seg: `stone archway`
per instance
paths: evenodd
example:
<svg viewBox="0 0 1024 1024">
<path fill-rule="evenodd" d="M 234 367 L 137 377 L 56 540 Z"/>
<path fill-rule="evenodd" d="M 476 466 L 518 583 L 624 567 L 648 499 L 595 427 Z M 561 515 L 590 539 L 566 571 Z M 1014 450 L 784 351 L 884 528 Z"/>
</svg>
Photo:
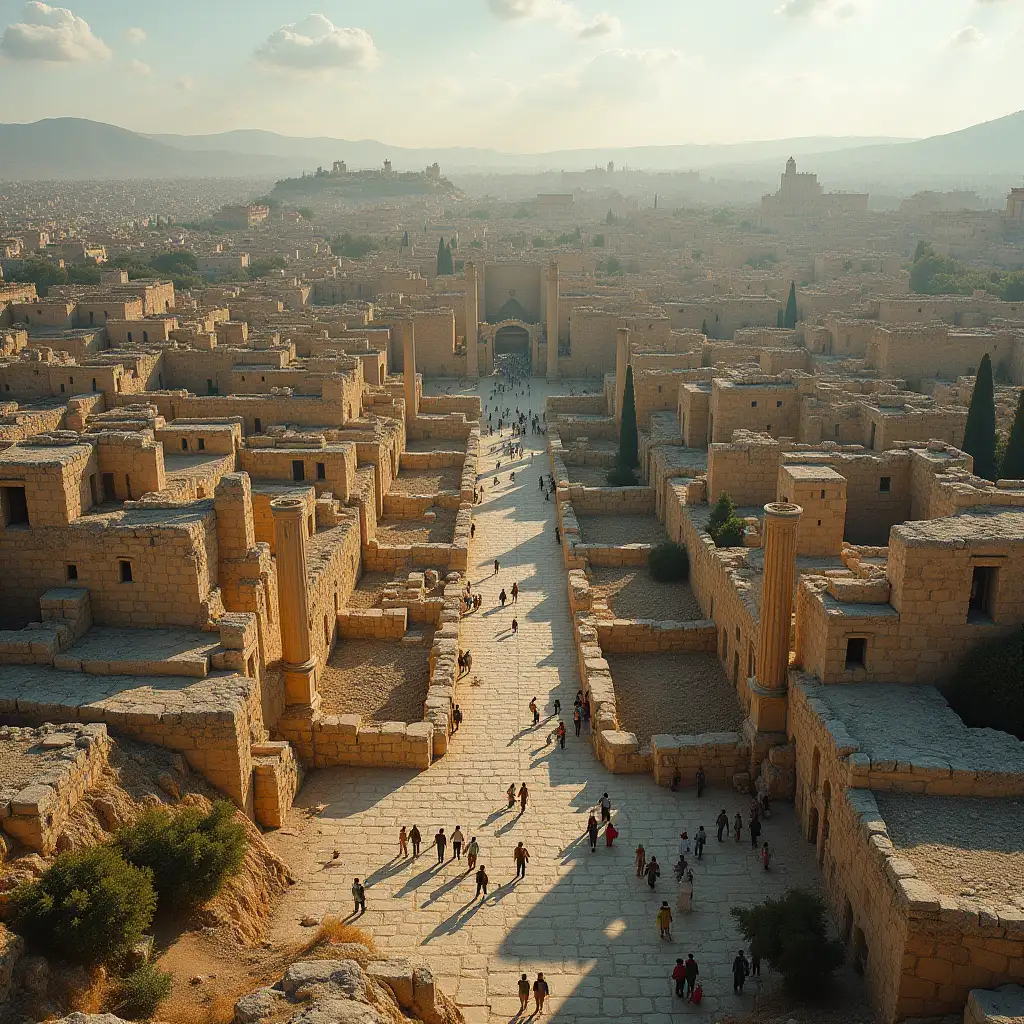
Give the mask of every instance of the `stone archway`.
<svg viewBox="0 0 1024 1024">
<path fill-rule="evenodd" d="M 493 361 L 503 354 L 520 354 L 526 357 L 531 367 L 537 363 L 537 346 L 540 334 L 540 326 L 518 319 L 507 319 L 494 323 L 481 324 L 481 341 L 488 345 Z"/>
</svg>

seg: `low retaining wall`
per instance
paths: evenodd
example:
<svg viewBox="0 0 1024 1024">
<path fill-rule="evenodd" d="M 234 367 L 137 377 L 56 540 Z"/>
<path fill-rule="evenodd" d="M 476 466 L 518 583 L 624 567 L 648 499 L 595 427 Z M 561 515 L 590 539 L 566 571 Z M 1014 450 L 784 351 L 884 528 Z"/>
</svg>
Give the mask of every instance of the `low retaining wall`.
<svg viewBox="0 0 1024 1024">
<path fill-rule="evenodd" d="M 30 849 L 47 855 L 53 851 L 71 813 L 94 784 L 107 762 L 111 743 L 105 724 L 46 726 L 33 730 L 35 743 L 50 755 L 39 766 L 39 776 L 5 802 L 0 796 L 0 828 Z"/>
<path fill-rule="evenodd" d="M 599 619 L 596 626 L 601 647 L 604 652 L 614 654 L 659 653 L 715 653 L 717 641 L 716 624 L 708 620 L 686 622 L 674 621 L 611 619 Z"/>
<path fill-rule="evenodd" d="M 418 452 L 405 450 L 400 455 L 400 470 L 415 471 L 442 468 L 463 467 L 466 455 L 465 451 L 440 451 Z"/>
<path fill-rule="evenodd" d="M 653 514 L 655 509 L 655 492 L 653 487 L 642 486 L 626 487 L 590 487 L 569 483 L 568 488 L 568 499 L 573 505 L 578 515 L 591 515 L 622 514 L 631 515 Z"/>
<path fill-rule="evenodd" d="M 255 819 L 262 825 L 269 828 L 281 828 L 288 813 L 301 786 L 303 778 L 301 767 L 289 743 L 285 741 L 270 741 L 252 746 Z"/>
<path fill-rule="evenodd" d="M 573 557 L 583 560 L 594 566 L 646 566 L 653 546 L 649 544 L 609 545 L 588 544 L 580 541 L 573 547 Z"/>
<path fill-rule="evenodd" d="M 390 608 L 356 609 L 343 609 L 337 616 L 339 636 L 345 639 L 363 639 L 400 640 L 406 632 L 409 612 L 403 606 Z"/>
<path fill-rule="evenodd" d="M 677 770 L 686 785 L 693 781 L 699 768 L 703 768 L 708 782 L 732 787 L 734 776 L 749 773 L 750 747 L 745 743 L 741 734 L 725 732 L 690 735 L 654 735 L 651 740 L 654 779 L 658 785 L 669 786 Z"/>
<path fill-rule="evenodd" d="M 304 764 L 315 768 L 346 765 L 351 766 L 428 768 L 431 762 L 433 725 L 429 722 L 412 723 L 388 722 L 363 724 L 359 715 L 311 715 L 307 712 L 303 714 L 289 713 L 282 717 L 277 730 L 291 743 Z"/>
</svg>

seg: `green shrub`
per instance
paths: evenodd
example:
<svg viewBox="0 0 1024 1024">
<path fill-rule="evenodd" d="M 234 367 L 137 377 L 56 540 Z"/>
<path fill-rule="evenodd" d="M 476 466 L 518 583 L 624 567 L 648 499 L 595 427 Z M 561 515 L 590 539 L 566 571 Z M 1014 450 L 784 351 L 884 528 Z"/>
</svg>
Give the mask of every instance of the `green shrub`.
<svg viewBox="0 0 1024 1024">
<path fill-rule="evenodd" d="M 137 941 L 152 919 L 157 905 L 151 871 L 127 863 L 116 849 L 106 845 L 60 855 L 38 880 L 20 888 L 14 895 L 14 927 L 26 938 L 44 949 L 72 961 L 89 964 L 113 961 Z"/>
<path fill-rule="evenodd" d="M 724 524 L 736 514 L 733 502 L 728 493 L 723 492 L 719 497 L 712 511 L 707 527 L 707 532 L 713 537 Z"/>
<path fill-rule="evenodd" d="M 669 541 L 659 545 L 651 550 L 648 557 L 648 565 L 652 577 L 659 582 L 672 582 L 689 579 L 689 559 L 687 550 L 685 546 L 676 542 Z"/>
<path fill-rule="evenodd" d="M 977 728 L 988 727 L 1011 733 L 1024 741 L 1024 631 L 1019 630 L 1011 636 L 986 640 L 974 647 L 962 660 L 952 681 L 949 691 L 950 704 L 967 726 Z"/>
<path fill-rule="evenodd" d="M 212 898 L 219 890 L 225 879 L 240 868 L 247 842 L 244 827 L 234 820 L 235 807 L 226 801 L 218 801 L 207 814 L 195 807 L 183 807 L 171 812 L 158 808 L 147 811 L 132 825 L 120 829 L 115 838 L 115 844 L 129 863 L 152 870 L 155 886 L 164 907 L 190 907 Z"/>
<path fill-rule="evenodd" d="M 151 1018 L 155 1013 L 159 1005 L 170 993 L 172 986 L 172 975 L 159 969 L 151 962 L 145 962 L 120 980 L 115 987 L 113 997 L 110 1001 L 112 1011 L 120 1016 L 135 1020 L 143 1020 Z"/>
<path fill-rule="evenodd" d="M 754 954 L 763 958 L 772 970 L 782 974 L 787 989 L 794 995 L 814 995 L 826 987 L 833 972 L 845 961 L 845 951 L 841 942 L 828 936 L 826 909 L 821 898 L 805 890 L 792 888 L 781 899 L 769 899 L 757 907 L 733 907 L 730 912 Z"/>
<path fill-rule="evenodd" d="M 720 548 L 737 547 L 744 547 L 745 521 L 735 516 L 727 520 L 713 535 L 716 546 Z"/>
<path fill-rule="evenodd" d="M 635 470 L 629 467 L 620 465 L 616 465 L 605 475 L 608 483 L 613 486 L 637 486 L 637 479 Z"/>
</svg>

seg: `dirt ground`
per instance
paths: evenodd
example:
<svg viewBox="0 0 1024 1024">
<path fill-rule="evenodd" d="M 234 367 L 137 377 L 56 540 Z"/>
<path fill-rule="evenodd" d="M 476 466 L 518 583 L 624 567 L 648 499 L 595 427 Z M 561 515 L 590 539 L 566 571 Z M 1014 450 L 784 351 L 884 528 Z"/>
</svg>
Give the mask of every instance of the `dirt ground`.
<svg viewBox="0 0 1024 1024">
<path fill-rule="evenodd" d="M 350 640 L 340 642 L 335 648 L 324 670 L 319 686 L 323 712 L 331 714 L 358 714 L 366 721 L 399 721 L 409 723 L 421 721 L 429 682 L 428 659 L 433 637 L 432 631 L 426 631 L 419 642 L 400 641 Z"/>
<path fill-rule="evenodd" d="M 642 654 L 638 655 L 606 655 L 611 671 L 620 728 L 635 733 L 642 747 L 648 746 L 652 735 L 664 733 L 690 735 L 707 732 L 734 731 L 740 727 L 743 716 L 737 697 L 716 656 L 711 654 Z"/>
<path fill-rule="evenodd" d="M 393 574 L 381 572 L 364 572 L 353 591 L 348 600 L 347 607 L 354 609 L 368 609 L 379 607 L 383 590 L 395 580 Z"/>
<path fill-rule="evenodd" d="M 379 520 L 377 524 L 377 538 L 380 543 L 388 546 L 397 545 L 435 543 L 452 543 L 454 538 L 454 528 L 457 515 L 456 511 L 434 507 L 430 511 L 435 512 L 435 518 L 431 523 L 421 519 L 400 519 L 389 517 Z"/>
<path fill-rule="evenodd" d="M 664 527 L 654 514 L 647 515 L 588 515 L 578 516 L 583 543 L 616 546 L 635 543 L 659 544 L 668 540 Z"/>
<path fill-rule="evenodd" d="M 703 618 L 699 604 L 688 582 L 662 583 L 653 580 L 647 567 L 590 567 L 588 576 L 596 596 L 607 601 L 616 618 L 691 621 Z"/>
<path fill-rule="evenodd" d="M 424 470 L 401 470 L 392 484 L 392 490 L 400 493 L 420 495 L 432 495 L 442 490 L 456 491 L 460 489 L 462 469 L 455 467 Z"/>
<path fill-rule="evenodd" d="M 571 483 L 591 487 L 608 487 L 607 475 L 610 467 L 592 466 L 567 466 L 566 469 Z"/>
</svg>

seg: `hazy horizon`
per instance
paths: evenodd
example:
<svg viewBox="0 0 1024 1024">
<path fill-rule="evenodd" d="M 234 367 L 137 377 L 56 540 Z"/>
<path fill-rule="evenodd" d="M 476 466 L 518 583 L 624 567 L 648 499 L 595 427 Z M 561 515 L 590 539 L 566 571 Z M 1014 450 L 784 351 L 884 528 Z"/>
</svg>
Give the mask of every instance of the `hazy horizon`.
<svg viewBox="0 0 1024 1024">
<path fill-rule="evenodd" d="M 338 0 L 217 0 L 182 0 L 172 7 L 79 0 L 65 8 L 35 0 L 0 0 L 0 85 L 6 98 L 3 120 L 12 123 L 67 116 L 104 121 L 141 133 L 197 135 L 249 130 L 383 142 L 406 148 L 478 147 L 525 155 L 577 148 L 728 144 L 810 137 L 920 138 L 957 130 L 1014 112 L 1020 105 L 1015 54 L 1024 51 L 1024 3 L 1012 0 L 725 0 L 711 8 L 685 10 L 671 0 L 647 0 L 642 9 L 618 0 L 384 0 L 366 9 Z"/>
</svg>

